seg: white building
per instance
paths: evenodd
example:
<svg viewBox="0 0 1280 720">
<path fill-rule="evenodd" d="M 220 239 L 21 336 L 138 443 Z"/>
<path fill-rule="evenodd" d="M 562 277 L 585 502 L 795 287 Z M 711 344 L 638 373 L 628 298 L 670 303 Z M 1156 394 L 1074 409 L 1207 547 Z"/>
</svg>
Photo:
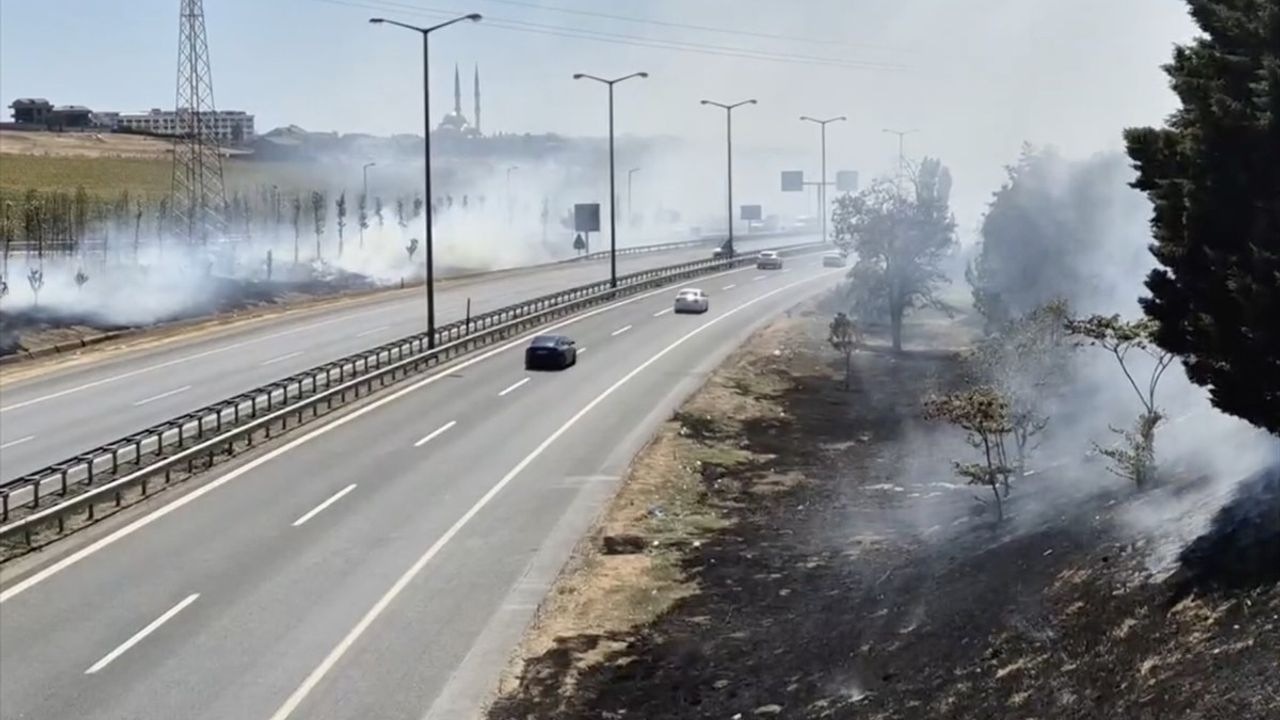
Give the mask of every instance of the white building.
<svg viewBox="0 0 1280 720">
<path fill-rule="evenodd" d="M 94 114 L 98 125 L 115 129 L 123 129 L 165 135 L 176 135 L 187 131 L 190 121 L 185 117 L 186 111 L 170 111 L 153 109 L 145 113 L 98 112 Z M 232 145 L 244 145 L 255 139 L 254 116 L 243 111 L 217 111 L 211 115 L 204 116 L 203 121 L 211 125 L 212 135 L 220 142 Z"/>
</svg>

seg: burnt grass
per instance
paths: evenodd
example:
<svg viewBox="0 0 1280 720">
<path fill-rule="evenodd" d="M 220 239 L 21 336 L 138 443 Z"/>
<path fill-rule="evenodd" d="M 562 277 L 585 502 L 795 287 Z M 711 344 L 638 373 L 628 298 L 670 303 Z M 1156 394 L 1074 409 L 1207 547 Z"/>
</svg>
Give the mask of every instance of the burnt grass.
<svg viewBox="0 0 1280 720">
<path fill-rule="evenodd" d="M 562 638 L 552 650 L 526 661 L 518 688 L 490 707 L 489 719 L 544 718 L 1212 718 L 1280 718 L 1280 561 L 1280 476 L 1274 473 L 1254 480 L 1265 493 L 1223 508 L 1207 533 L 1182 553 L 1182 569 L 1169 578 L 1149 572 L 1141 541 L 1114 529 L 1115 497 L 1074 504 L 1033 529 L 1015 532 L 994 523 L 967 488 L 954 491 L 957 529 L 938 539 L 911 522 L 915 492 L 878 489 L 901 482 L 923 393 L 953 381 L 955 357 L 946 352 L 860 353 L 851 392 L 840 391 L 841 364 L 821 340 L 823 328 L 813 321 L 793 361 L 759 358 L 754 371 L 787 375 L 791 387 L 775 400 L 787 411 L 783 420 L 748 421 L 744 440 L 753 452 L 776 455 L 765 467 L 732 467 L 727 472 L 799 472 L 808 480 L 773 496 L 728 497 L 735 483 L 708 483 L 706 499 L 732 508 L 733 525 L 683 553 L 682 569 L 699 588 L 649 625 L 614 634 Z M 577 658 L 614 643 L 601 662 L 575 671 L 572 689 L 562 683 Z"/>
</svg>

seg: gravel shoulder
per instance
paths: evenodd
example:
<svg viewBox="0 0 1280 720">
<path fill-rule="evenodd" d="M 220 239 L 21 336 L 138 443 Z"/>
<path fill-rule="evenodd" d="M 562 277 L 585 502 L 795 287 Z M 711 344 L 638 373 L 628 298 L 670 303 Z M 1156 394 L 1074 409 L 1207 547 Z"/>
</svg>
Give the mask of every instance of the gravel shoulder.
<svg viewBox="0 0 1280 720">
<path fill-rule="evenodd" d="M 1280 592 L 1275 583 L 1278 538 L 1245 548 L 1224 535 L 1199 544 L 1208 567 L 1235 571 L 1228 584 L 1152 575 L 1144 542 L 1117 530 L 1117 514 L 1135 500 L 1124 494 L 1065 504 L 1029 528 L 996 525 L 948 468 L 958 449 L 918 422 L 922 398 L 957 381 L 957 356 L 972 323 L 921 314 L 910 326 L 908 352 L 893 356 L 873 333 L 868 349 L 855 355 L 852 389 L 841 388 L 842 361 L 825 345 L 827 311 L 811 306 L 762 330 L 728 360 L 640 454 L 613 500 L 544 601 L 487 714 L 490 720 L 538 718 L 1239 718 L 1280 718 Z M 1260 514 L 1280 514 L 1280 490 Z"/>
</svg>

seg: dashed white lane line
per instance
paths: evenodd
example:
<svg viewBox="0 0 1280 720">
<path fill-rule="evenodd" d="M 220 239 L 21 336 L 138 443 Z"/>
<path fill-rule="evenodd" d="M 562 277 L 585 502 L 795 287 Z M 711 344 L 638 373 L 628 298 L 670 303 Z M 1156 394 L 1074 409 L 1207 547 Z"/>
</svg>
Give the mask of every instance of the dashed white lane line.
<svg viewBox="0 0 1280 720">
<path fill-rule="evenodd" d="M 36 435 L 30 435 L 0 445 L 0 450 L 7 449 L 30 441 L 34 439 Z"/>
<path fill-rule="evenodd" d="M 383 325 L 378 327 L 372 328 L 359 333 L 354 337 L 362 337 L 379 332 L 385 331 L 391 327 L 390 325 Z"/>
<path fill-rule="evenodd" d="M 295 352 L 280 356 L 267 360 L 261 363 L 262 366 L 266 366 L 294 358 L 302 355 L 305 351 L 297 351 Z"/>
<path fill-rule="evenodd" d="M 441 435 L 454 427 L 457 423 L 457 421 L 451 421 L 428 434 L 416 442 L 415 441 L 414 447 L 420 447 Z"/>
<path fill-rule="evenodd" d="M 633 369 L 589 402 L 567 421 L 552 433 L 500 479 L 434 542 L 389 588 L 271 716 L 269 720 L 287 720 L 367 630 L 422 571 L 496 496 L 554 443 L 596 407 L 637 375 L 695 336 L 724 320 L 768 298 L 808 281 L 799 280 L 755 297 L 696 327 Z M 824 272 L 810 279 L 814 280 L 827 276 Z"/>
<path fill-rule="evenodd" d="M 722 288 L 722 290 L 727 291 L 732 289 L 736 287 L 736 284 L 731 284 Z"/>
<path fill-rule="evenodd" d="M 657 312 L 653 314 L 653 317 L 659 317 L 668 313 L 673 312 L 673 308 L 667 308 Z"/>
<path fill-rule="evenodd" d="M 753 278 L 753 281 L 761 281 L 767 279 L 768 275 L 761 275 Z"/>
<path fill-rule="evenodd" d="M 191 384 L 162 393 L 137 401 L 132 404 L 135 406 L 140 406 L 159 400 L 176 395 L 191 389 Z"/>
<path fill-rule="evenodd" d="M 587 351 L 587 347 L 579 347 L 576 352 L 577 355 L 581 355 L 583 353 Z"/>
<path fill-rule="evenodd" d="M 525 377 L 505 389 L 499 393 L 499 397 L 504 396 L 517 389 L 530 381 L 531 378 Z"/>
<path fill-rule="evenodd" d="M 302 525 L 352 491 L 357 487 L 357 484 L 352 483 L 297 519 L 291 524 L 294 528 Z"/>
<path fill-rule="evenodd" d="M 612 332 L 611 335 L 615 337 L 624 333 L 632 329 L 633 325 L 627 325 Z"/>
<path fill-rule="evenodd" d="M 192 603 L 199 597 L 199 593 L 193 593 L 160 616 L 86 670 L 84 674 L 95 674 L 140 642 Z"/>
</svg>

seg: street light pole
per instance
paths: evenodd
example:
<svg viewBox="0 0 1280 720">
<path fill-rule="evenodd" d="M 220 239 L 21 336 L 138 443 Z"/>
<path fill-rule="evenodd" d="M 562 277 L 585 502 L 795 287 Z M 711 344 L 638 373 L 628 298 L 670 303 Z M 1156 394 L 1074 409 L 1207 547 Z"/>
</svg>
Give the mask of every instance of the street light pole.
<svg viewBox="0 0 1280 720">
<path fill-rule="evenodd" d="M 829 242 L 827 230 L 828 215 L 827 192 L 828 180 L 826 158 L 826 126 L 833 122 L 848 120 L 845 116 L 839 116 L 823 120 L 817 119 L 807 116 L 802 116 L 799 120 L 817 123 L 821 129 L 821 181 L 819 185 L 819 199 L 823 242 Z"/>
<path fill-rule="evenodd" d="M 718 107 L 726 111 L 727 174 L 727 189 L 728 227 L 727 248 L 729 257 L 733 258 L 736 254 L 734 247 L 733 222 L 732 161 L 732 112 L 735 108 L 749 104 L 758 104 L 755 99 L 744 100 L 730 105 L 704 99 L 700 104 Z"/>
<path fill-rule="evenodd" d="M 431 181 L 431 162 L 429 80 L 429 34 L 435 31 L 463 21 L 479 22 L 483 17 L 478 13 L 472 13 L 429 27 L 420 27 L 382 18 L 372 18 L 368 21 L 373 24 L 388 24 L 418 32 L 422 38 L 423 59 L 424 155 L 425 215 L 426 222 L 425 243 L 427 310 L 428 319 L 427 338 L 428 349 L 436 346 L 435 329 L 433 235 L 433 199 Z"/>
<path fill-rule="evenodd" d="M 611 288 L 617 288 L 616 243 L 616 185 L 614 139 L 614 85 L 632 78 L 648 78 L 648 72 L 639 72 L 613 79 L 606 79 L 583 73 L 573 74 L 573 79 L 588 79 L 596 81 L 608 86 L 609 159 L 610 191 L 609 203 L 610 211 L 610 277 Z"/>
<path fill-rule="evenodd" d="M 633 177 L 634 173 L 638 172 L 642 168 L 631 168 L 628 172 L 628 200 L 627 204 L 628 216 L 628 225 L 630 225 L 634 217 L 634 212 L 632 188 Z"/>
<path fill-rule="evenodd" d="M 519 166 L 511 165 L 506 170 L 506 192 L 507 216 L 507 221 L 509 225 L 511 223 L 513 214 L 513 206 L 511 192 L 511 172 L 514 170 L 519 170 Z"/>
</svg>

